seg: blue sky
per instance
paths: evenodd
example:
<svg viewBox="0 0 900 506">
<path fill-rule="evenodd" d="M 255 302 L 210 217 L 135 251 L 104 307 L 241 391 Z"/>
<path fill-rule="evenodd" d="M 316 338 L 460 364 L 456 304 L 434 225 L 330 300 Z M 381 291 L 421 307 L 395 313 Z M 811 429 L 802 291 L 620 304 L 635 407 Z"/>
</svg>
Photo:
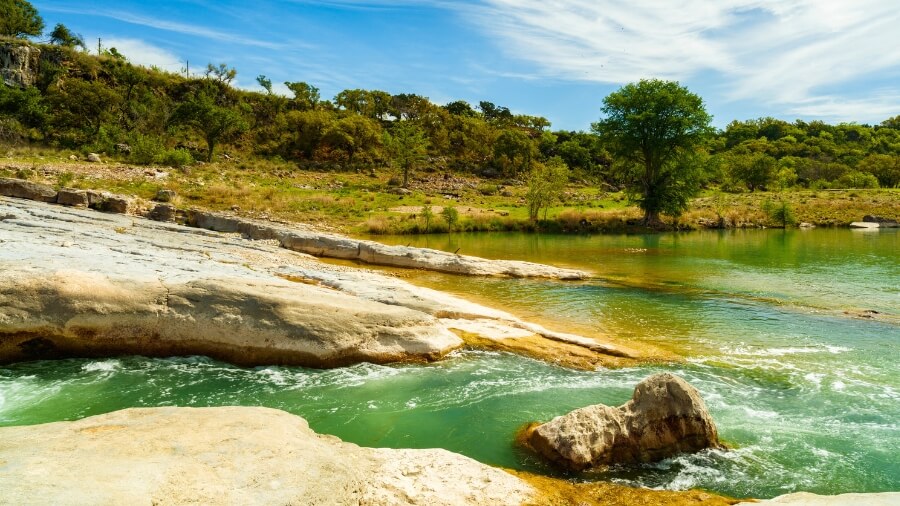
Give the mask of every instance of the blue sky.
<svg viewBox="0 0 900 506">
<path fill-rule="evenodd" d="M 599 118 L 602 98 L 622 85 L 648 76 L 677 80 L 703 97 L 716 126 L 724 127 L 730 120 L 772 116 L 777 118 L 876 123 L 900 113 L 900 5 L 894 0 L 653 0 L 269 0 L 248 1 L 170 0 L 139 1 L 33 0 L 49 28 L 60 21 L 84 36 L 93 52 L 100 36 L 105 47 L 115 46 L 133 62 L 178 71 L 190 60 L 191 71 L 200 71 L 209 63 L 225 63 L 238 69 L 237 86 L 259 90 L 254 77 L 264 73 L 284 92 L 283 81 L 306 81 L 320 88 L 323 97 L 332 97 L 343 89 L 360 88 L 421 94 L 438 103 L 462 99 L 474 104 L 483 99 L 521 113 L 548 117 L 556 129 L 586 130 Z"/>
</svg>

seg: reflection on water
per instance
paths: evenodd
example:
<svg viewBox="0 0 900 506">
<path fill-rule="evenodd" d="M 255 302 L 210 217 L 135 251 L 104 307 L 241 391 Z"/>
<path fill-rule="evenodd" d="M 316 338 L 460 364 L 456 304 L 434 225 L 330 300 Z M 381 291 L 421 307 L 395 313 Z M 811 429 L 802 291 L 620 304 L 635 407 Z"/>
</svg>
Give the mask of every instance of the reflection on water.
<svg viewBox="0 0 900 506">
<path fill-rule="evenodd" d="M 313 428 L 363 445 L 411 448 L 444 447 L 492 464 L 548 472 L 537 459 L 512 447 L 514 431 L 530 420 L 546 420 L 577 407 L 600 402 L 617 405 L 628 400 L 635 384 L 652 372 L 667 370 L 681 375 L 699 389 L 731 450 L 682 456 L 653 465 L 623 468 L 575 476 L 672 489 L 700 487 L 736 496 L 767 497 L 798 490 L 827 493 L 900 490 L 900 326 L 890 316 L 899 314 L 900 278 L 898 233 L 857 234 L 844 230 L 817 230 L 809 232 L 759 231 L 643 236 L 555 237 L 520 235 L 428 237 L 429 246 L 498 258 L 520 258 L 594 270 L 599 278 L 585 282 L 469 278 L 427 273 L 417 274 L 413 281 L 510 308 L 522 316 L 670 347 L 686 356 L 683 364 L 594 371 L 572 371 L 504 353 L 461 351 L 438 364 L 383 366 L 367 364 L 326 371 L 284 367 L 241 369 L 204 358 L 76 360 L 24 363 L 0 369 L 0 425 L 19 425 L 77 418 L 133 406 L 265 405 L 305 416 Z M 854 318 L 843 311 L 878 310 L 876 319 Z"/>
</svg>

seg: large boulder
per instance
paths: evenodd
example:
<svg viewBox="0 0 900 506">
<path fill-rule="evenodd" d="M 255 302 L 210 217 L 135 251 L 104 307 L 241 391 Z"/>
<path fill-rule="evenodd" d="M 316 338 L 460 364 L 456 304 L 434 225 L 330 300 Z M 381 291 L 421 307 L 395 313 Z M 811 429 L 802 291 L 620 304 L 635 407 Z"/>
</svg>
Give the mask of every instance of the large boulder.
<svg viewBox="0 0 900 506">
<path fill-rule="evenodd" d="M 536 451 L 553 461 L 571 469 L 580 470 L 590 467 L 620 463 L 636 463 L 657 461 L 680 453 L 720 447 L 716 427 L 696 389 L 681 378 L 670 373 L 661 373 L 648 377 L 637 385 L 631 400 L 617 408 L 600 404 L 581 408 L 536 427 L 527 436 L 527 441 Z"/>
<path fill-rule="evenodd" d="M 49 186 L 20 179 L 6 178 L 0 178 L 0 195 L 52 203 L 56 202 L 57 196 L 56 190 Z"/>
<path fill-rule="evenodd" d="M 87 191 L 68 188 L 64 188 L 59 191 L 56 203 L 63 205 L 79 207 L 88 207 L 88 196 Z"/>
</svg>

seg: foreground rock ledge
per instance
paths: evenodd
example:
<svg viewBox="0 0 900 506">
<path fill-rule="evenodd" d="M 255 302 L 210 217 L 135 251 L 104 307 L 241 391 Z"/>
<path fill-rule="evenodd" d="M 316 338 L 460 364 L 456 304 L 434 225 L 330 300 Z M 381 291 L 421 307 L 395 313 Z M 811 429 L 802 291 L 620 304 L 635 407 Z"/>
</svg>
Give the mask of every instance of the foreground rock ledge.
<svg viewBox="0 0 900 506">
<path fill-rule="evenodd" d="M 575 470 L 596 466 L 620 463 L 633 463 L 657 461 L 680 453 L 720 447 L 716 427 L 696 389 L 679 377 L 669 373 L 651 375 L 637 385 L 631 400 L 617 408 L 600 404 L 578 409 L 531 429 L 525 438 L 531 447 L 552 461 Z"/>
<path fill-rule="evenodd" d="M 205 355 L 241 365 L 268 365 L 275 364 L 332 367 L 361 362 L 432 361 L 465 344 L 458 333 L 481 335 L 484 347 L 525 338 L 577 351 L 585 365 L 629 365 L 642 357 L 639 352 L 575 335 L 554 332 L 505 313 L 436 291 L 418 287 L 394 277 L 356 268 L 326 264 L 309 255 L 286 250 L 272 240 L 248 240 L 237 236 L 128 216 L 0 197 L 0 363 L 74 356 L 95 357 L 137 354 L 148 356 Z M 537 357 L 555 361 L 556 354 L 533 345 L 520 351 L 538 350 Z"/>
<path fill-rule="evenodd" d="M 32 426 L 0 428 L 0 503 L 23 505 L 219 504 L 376 505 L 412 504 L 433 505 L 515 505 L 533 502 L 536 491 L 520 478 L 457 454 L 438 449 L 402 450 L 364 448 L 313 432 L 304 419 L 278 410 L 257 407 L 179 408 L 127 409 L 81 420 Z"/>
</svg>

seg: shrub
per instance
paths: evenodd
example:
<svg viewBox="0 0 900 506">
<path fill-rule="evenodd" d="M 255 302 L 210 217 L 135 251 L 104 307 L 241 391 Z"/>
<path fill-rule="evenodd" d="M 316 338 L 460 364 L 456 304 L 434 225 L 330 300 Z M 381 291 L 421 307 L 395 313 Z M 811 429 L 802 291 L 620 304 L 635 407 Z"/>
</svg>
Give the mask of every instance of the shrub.
<svg viewBox="0 0 900 506">
<path fill-rule="evenodd" d="M 865 173 L 853 170 L 840 177 L 837 182 L 839 187 L 850 188 L 879 188 L 879 181 L 873 174 Z"/>
<path fill-rule="evenodd" d="M 181 148 L 174 149 L 169 149 L 164 151 L 159 155 L 158 160 L 159 164 L 175 167 L 183 167 L 188 166 L 194 163 L 194 160 L 191 154 L 188 150 Z"/>
<path fill-rule="evenodd" d="M 768 200 L 763 203 L 763 209 L 772 221 L 785 228 L 796 223 L 796 218 L 794 214 L 792 206 L 785 200 L 780 200 L 774 203 Z"/>
<path fill-rule="evenodd" d="M 134 163 L 146 165 L 154 163 L 165 149 L 157 137 L 141 135 L 136 135 L 130 140 L 131 152 L 129 156 L 130 161 Z"/>
</svg>

